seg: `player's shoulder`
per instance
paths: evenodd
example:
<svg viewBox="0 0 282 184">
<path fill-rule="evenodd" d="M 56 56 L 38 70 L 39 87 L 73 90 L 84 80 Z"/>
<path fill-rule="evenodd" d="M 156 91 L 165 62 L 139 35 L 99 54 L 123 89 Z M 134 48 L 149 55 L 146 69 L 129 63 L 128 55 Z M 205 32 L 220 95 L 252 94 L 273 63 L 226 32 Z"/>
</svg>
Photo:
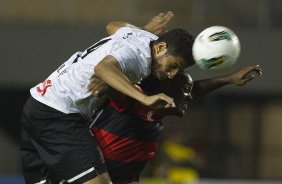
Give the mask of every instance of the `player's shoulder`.
<svg viewBox="0 0 282 184">
<path fill-rule="evenodd" d="M 140 28 L 125 27 L 121 27 L 121 28 L 117 30 L 116 34 L 119 35 L 126 35 L 130 36 L 131 35 L 143 37 L 150 37 L 155 40 L 156 39 L 159 37 L 147 31 Z"/>
</svg>

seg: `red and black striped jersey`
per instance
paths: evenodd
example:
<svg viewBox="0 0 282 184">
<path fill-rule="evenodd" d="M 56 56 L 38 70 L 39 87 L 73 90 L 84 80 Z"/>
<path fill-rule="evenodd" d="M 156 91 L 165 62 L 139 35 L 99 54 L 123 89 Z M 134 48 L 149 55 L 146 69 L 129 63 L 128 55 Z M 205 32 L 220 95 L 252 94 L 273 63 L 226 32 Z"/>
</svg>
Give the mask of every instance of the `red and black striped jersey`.
<svg viewBox="0 0 282 184">
<path fill-rule="evenodd" d="M 162 117 L 159 112 L 130 99 L 129 97 L 125 96 L 118 100 L 110 100 L 108 106 L 98 113 L 94 120 L 91 127 L 91 131 L 95 137 L 102 151 L 111 178 L 114 183 L 128 183 L 134 181 L 138 181 L 139 175 L 145 166 L 147 161 L 153 159 L 158 146 L 161 132 L 164 127 L 160 121 Z M 158 82 L 154 80 L 155 79 L 151 77 L 142 83 L 142 88 L 148 91 L 152 85 L 157 86 Z M 136 87 L 141 91 L 143 90 L 137 86 Z"/>
<path fill-rule="evenodd" d="M 153 159 L 158 146 L 160 135 L 164 125 L 158 121 L 148 122 L 139 117 L 125 111 L 121 112 L 116 111 L 113 107 L 108 106 L 102 110 L 102 112 L 91 127 L 91 131 L 94 135 L 102 151 L 108 170 L 113 182 L 127 180 L 131 178 L 138 178 L 140 173 L 143 169 L 147 161 Z"/>
</svg>

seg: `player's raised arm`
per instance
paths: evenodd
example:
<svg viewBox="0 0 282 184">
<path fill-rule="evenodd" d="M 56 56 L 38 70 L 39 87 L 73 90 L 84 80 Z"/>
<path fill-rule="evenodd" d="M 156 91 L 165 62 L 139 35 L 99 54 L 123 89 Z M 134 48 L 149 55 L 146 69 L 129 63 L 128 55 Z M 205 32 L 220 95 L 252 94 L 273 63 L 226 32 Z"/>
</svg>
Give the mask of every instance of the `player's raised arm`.
<svg viewBox="0 0 282 184">
<path fill-rule="evenodd" d="M 238 86 L 242 86 L 244 85 L 255 78 L 256 77 L 255 73 L 256 74 L 260 77 L 262 76 L 262 71 L 259 65 L 254 65 L 252 66 L 247 66 L 240 69 L 232 73 L 222 76 L 209 79 L 194 81 L 194 85 L 192 91 L 192 95 L 194 100 L 199 98 L 205 95 L 214 90 L 229 84 L 233 84 Z"/>
<path fill-rule="evenodd" d="M 94 72 L 95 70 L 95 75 L 105 82 L 106 84 L 120 92 L 126 95 L 135 99 L 143 104 L 147 106 L 149 106 L 155 109 L 174 107 L 175 106 L 174 101 L 173 99 L 163 93 L 151 96 L 147 96 L 143 94 L 136 89 L 131 82 L 121 71 L 120 65 L 119 64 L 117 60 L 112 56 L 107 56 L 95 67 Z M 91 89 L 89 90 L 95 92 L 95 88 Z"/>
<path fill-rule="evenodd" d="M 167 27 L 168 25 L 171 21 L 174 15 L 171 11 L 169 11 L 165 13 L 161 13 L 155 16 L 146 24 L 142 27 L 139 27 L 134 25 L 127 22 L 121 21 L 113 21 L 107 24 L 106 28 L 106 32 L 110 35 L 114 34 L 116 31 L 122 27 L 126 27 L 137 28 L 143 29 L 156 35 L 160 35 L 166 32 Z"/>
</svg>

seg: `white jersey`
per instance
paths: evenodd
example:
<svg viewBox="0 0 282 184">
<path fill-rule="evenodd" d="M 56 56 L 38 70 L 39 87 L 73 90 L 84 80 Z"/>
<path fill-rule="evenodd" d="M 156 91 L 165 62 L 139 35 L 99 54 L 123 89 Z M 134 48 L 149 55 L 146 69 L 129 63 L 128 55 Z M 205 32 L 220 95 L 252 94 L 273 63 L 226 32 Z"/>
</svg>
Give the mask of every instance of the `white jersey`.
<svg viewBox="0 0 282 184">
<path fill-rule="evenodd" d="M 80 113 L 89 118 L 92 116 L 93 110 L 98 109 L 105 99 L 95 97 L 88 92 L 87 87 L 90 82 L 91 77 L 94 75 L 94 68 L 105 56 L 110 55 L 116 58 L 120 65 L 123 73 L 127 76 L 132 83 L 136 83 L 141 81 L 141 79 L 147 77 L 151 71 L 151 53 L 150 42 L 157 39 L 157 36 L 148 32 L 138 29 L 124 27 L 120 29 L 114 34 L 101 40 L 87 49 L 83 52 L 78 52 L 73 55 L 47 78 L 47 79 L 30 90 L 32 97 L 44 104 L 56 109 L 64 113 Z"/>
</svg>

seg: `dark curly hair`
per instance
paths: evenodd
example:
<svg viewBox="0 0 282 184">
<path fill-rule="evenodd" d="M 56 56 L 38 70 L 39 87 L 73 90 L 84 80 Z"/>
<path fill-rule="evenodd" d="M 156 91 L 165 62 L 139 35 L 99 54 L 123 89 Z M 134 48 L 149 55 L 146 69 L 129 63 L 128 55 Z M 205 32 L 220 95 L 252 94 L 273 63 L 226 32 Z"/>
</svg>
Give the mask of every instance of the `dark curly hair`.
<svg viewBox="0 0 282 184">
<path fill-rule="evenodd" d="M 194 64 L 195 63 L 192 54 L 192 48 L 195 38 L 194 36 L 187 31 L 183 29 L 173 29 L 169 31 L 160 36 L 155 42 L 158 43 L 163 42 L 167 43 L 168 50 L 168 54 L 175 56 L 181 56 L 186 62 L 187 66 L 190 66 Z"/>
</svg>

